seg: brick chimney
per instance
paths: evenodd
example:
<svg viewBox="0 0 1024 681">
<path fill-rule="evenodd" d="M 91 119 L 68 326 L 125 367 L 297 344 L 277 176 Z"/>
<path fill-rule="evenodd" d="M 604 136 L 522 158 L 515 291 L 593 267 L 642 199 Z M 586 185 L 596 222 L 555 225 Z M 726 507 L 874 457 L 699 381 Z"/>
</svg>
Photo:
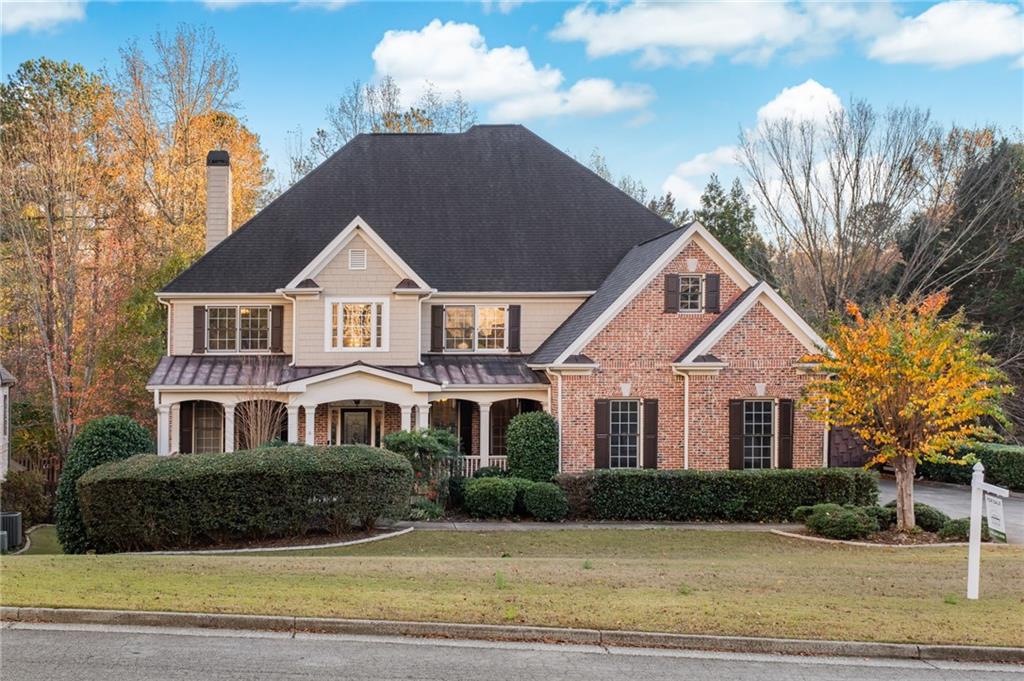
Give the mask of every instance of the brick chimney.
<svg viewBox="0 0 1024 681">
<path fill-rule="evenodd" d="M 231 174 L 229 153 L 225 150 L 213 150 L 208 152 L 206 164 L 207 192 L 206 221 L 206 252 L 210 251 L 231 233 L 232 225 L 231 194 Z"/>
</svg>

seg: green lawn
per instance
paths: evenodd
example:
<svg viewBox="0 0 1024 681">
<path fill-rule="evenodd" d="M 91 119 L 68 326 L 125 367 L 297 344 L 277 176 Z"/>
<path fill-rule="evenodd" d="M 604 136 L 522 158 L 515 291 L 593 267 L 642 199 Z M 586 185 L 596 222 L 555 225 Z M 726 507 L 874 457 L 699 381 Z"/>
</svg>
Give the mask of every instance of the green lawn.
<svg viewBox="0 0 1024 681">
<path fill-rule="evenodd" d="M 30 548 L 21 555 L 61 554 L 62 550 L 60 544 L 57 539 L 55 526 L 51 525 L 39 526 L 30 533 L 31 543 Z"/>
<path fill-rule="evenodd" d="M 744 635 L 1023 646 L 1024 627 L 1017 626 L 1024 611 L 1024 548 L 987 547 L 983 549 L 982 600 L 965 601 L 966 548 L 879 549 L 813 544 L 762 533 L 667 530 L 574 530 L 486 532 L 417 531 L 395 539 L 350 548 L 234 556 L 93 556 L 19 555 L 1 559 L 3 605 L 147 609 L 550 625 Z"/>
</svg>

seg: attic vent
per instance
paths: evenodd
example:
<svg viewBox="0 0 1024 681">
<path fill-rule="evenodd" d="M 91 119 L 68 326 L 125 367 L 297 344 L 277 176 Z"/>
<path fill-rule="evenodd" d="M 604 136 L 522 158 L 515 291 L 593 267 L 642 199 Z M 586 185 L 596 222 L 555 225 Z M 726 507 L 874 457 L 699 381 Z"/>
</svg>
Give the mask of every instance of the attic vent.
<svg viewBox="0 0 1024 681">
<path fill-rule="evenodd" d="M 365 270 L 367 266 L 367 251 L 364 249 L 349 249 L 349 270 Z"/>
</svg>

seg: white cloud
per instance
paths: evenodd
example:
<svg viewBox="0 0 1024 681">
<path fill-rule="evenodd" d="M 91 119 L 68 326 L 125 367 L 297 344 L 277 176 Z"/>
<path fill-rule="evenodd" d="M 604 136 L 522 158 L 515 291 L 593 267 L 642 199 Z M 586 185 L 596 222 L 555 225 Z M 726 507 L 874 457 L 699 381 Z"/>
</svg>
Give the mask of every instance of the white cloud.
<svg viewBox="0 0 1024 681">
<path fill-rule="evenodd" d="M 703 191 L 704 183 L 710 174 L 718 172 L 725 167 L 737 165 L 738 147 L 729 145 L 719 147 L 711 151 L 698 154 L 689 160 L 679 164 L 675 170 L 664 182 L 662 186 L 663 191 L 672 193 L 680 207 L 691 209 L 700 206 L 700 198 Z"/>
<path fill-rule="evenodd" d="M 209 9 L 216 10 L 229 10 L 245 5 L 262 4 L 266 5 L 273 4 L 292 4 L 297 8 L 303 8 L 307 7 L 325 9 L 329 11 L 333 11 L 352 4 L 358 0 L 242 0 L 203 0 L 203 4 Z"/>
<path fill-rule="evenodd" d="M 469 102 L 491 104 L 490 118 L 496 120 L 525 120 L 541 116 L 575 115 L 598 115 L 618 111 L 643 108 L 654 98 L 650 87 L 639 85 L 618 85 L 607 79 L 595 78 L 582 79 L 565 89 L 562 71 L 549 65 L 535 66 L 526 48 L 507 46 L 489 48 L 478 27 L 472 24 L 451 22 L 443 23 L 436 19 L 418 31 L 388 30 L 372 52 L 377 76 L 388 75 L 394 77 L 408 102 L 415 101 L 430 83 L 442 92 L 460 92 Z"/>
<path fill-rule="evenodd" d="M 4 0 L 0 5 L 0 24 L 3 34 L 9 34 L 22 30 L 36 32 L 51 29 L 62 23 L 73 21 L 82 21 L 85 17 L 85 0 L 72 0 L 50 1 L 41 0 L 29 1 L 13 1 Z"/>
<path fill-rule="evenodd" d="M 875 38 L 868 50 L 868 56 L 885 62 L 926 64 L 948 68 L 985 61 L 996 58 L 1024 55 L 1024 17 L 1018 5 L 977 2 L 950 1 L 932 6 L 918 16 L 903 19 L 895 30 Z"/>
<path fill-rule="evenodd" d="M 523 5 L 526 0 L 482 0 L 483 9 L 485 13 L 489 13 L 495 10 L 502 14 L 509 14 L 515 9 Z"/>
<path fill-rule="evenodd" d="M 758 110 L 757 117 L 759 123 L 786 118 L 790 118 L 799 121 L 824 121 L 832 111 L 842 111 L 842 102 L 833 90 L 824 86 L 811 78 L 799 85 L 785 88 L 773 99 Z"/>
</svg>

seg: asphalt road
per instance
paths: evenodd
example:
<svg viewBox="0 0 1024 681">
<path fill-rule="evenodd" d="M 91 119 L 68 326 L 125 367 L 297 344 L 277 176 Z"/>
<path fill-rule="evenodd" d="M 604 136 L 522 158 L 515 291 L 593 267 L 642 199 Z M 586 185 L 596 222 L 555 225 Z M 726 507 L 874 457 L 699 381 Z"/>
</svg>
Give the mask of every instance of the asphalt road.
<svg viewBox="0 0 1024 681">
<path fill-rule="evenodd" d="M 952 518 L 969 517 L 971 492 L 968 486 L 938 484 L 925 481 L 914 481 L 914 502 L 928 504 L 944 512 Z M 1008 542 L 1012 544 L 1024 544 L 1024 498 L 1015 494 L 1003 500 Z M 884 504 L 895 498 L 895 480 L 884 478 L 879 481 L 879 503 Z"/>
<path fill-rule="evenodd" d="M 768 681 L 799 681 L 813 679 L 883 681 L 1024 679 L 1024 667 L 983 664 L 842 658 L 816 658 L 549 645 L 316 635 L 300 635 L 294 638 L 287 634 L 86 625 L 37 625 L 10 623 L 0 630 L 0 675 L 4 680 L 31 681 L 214 680 L 270 679 L 395 680 L 400 679 L 548 681 L 554 679 L 616 680 L 638 678 L 648 681 L 685 678 L 689 681 L 724 679 Z"/>
</svg>

